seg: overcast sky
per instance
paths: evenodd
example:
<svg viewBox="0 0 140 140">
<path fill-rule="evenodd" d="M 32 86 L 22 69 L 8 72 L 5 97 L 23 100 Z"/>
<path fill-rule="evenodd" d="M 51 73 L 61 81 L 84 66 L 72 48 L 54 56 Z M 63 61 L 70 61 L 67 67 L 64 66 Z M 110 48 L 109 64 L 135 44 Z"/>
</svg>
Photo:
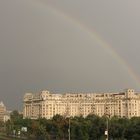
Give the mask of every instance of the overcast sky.
<svg viewBox="0 0 140 140">
<path fill-rule="evenodd" d="M 140 0 L 115 0 L 117 1 L 107 0 L 103 1 L 99 0 L 32 0 L 1 0 L 0 3 L 0 100 L 2 100 L 8 109 L 18 109 L 22 110 L 22 99 L 25 92 L 38 92 L 45 89 L 54 93 L 77 92 L 116 92 L 122 91 L 127 88 L 133 88 L 137 91 L 140 91 L 140 67 L 139 63 L 140 55 L 140 8 L 139 10 Z"/>
</svg>

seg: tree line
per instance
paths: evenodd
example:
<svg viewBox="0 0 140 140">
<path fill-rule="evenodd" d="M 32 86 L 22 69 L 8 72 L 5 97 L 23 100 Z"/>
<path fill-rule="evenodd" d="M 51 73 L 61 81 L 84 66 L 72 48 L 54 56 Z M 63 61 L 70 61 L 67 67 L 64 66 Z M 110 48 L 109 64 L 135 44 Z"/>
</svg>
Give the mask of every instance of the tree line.
<svg viewBox="0 0 140 140">
<path fill-rule="evenodd" d="M 134 117 L 130 119 L 126 118 L 120 118 L 115 116 L 111 118 L 107 118 L 106 116 L 101 117 L 94 115 L 89 115 L 85 118 L 81 117 L 83 116 L 78 117 L 74 117 L 66 118 L 62 116 L 58 115 L 56 115 L 51 119 L 40 118 L 36 120 L 28 119 L 29 118 L 23 119 L 23 115 L 19 115 L 17 111 L 13 111 L 11 115 L 11 120 L 8 120 L 5 124 L 5 131 L 8 135 L 12 135 L 14 130 L 17 134 L 21 129 L 22 127 L 26 127 L 27 128 L 27 132 L 21 132 L 21 136 L 23 136 L 27 138 L 27 139 L 40 140 L 68 140 L 69 135 L 68 131 L 70 126 L 70 136 L 71 140 L 105 140 L 106 136 L 105 137 L 105 132 L 107 128 L 107 122 L 108 120 L 109 139 L 116 140 L 140 140 L 140 117 Z"/>
</svg>

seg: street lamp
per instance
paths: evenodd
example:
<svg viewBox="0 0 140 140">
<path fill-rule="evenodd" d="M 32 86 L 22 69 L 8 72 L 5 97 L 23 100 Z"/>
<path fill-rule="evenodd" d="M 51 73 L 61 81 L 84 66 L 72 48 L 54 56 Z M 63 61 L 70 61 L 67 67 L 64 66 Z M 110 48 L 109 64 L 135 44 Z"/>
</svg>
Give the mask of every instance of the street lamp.
<svg viewBox="0 0 140 140">
<path fill-rule="evenodd" d="M 109 132 L 108 125 L 108 118 L 105 119 L 107 119 L 106 122 L 106 128 L 105 132 L 106 140 L 110 139 L 109 138 L 109 134 L 108 130 Z"/>
<path fill-rule="evenodd" d="M 69 138 L 68 140 L 70 140 L 70 116 L 69 119 L 69 126 L 68 130 Z"/>
</svg>

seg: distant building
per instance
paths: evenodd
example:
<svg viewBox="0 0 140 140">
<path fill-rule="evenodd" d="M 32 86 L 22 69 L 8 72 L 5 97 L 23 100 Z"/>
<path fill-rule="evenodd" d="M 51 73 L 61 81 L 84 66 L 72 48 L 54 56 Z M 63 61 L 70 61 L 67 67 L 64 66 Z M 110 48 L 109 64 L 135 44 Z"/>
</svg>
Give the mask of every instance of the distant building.
<svg viewBox="0 0 140 140">
<path fill-rule="evenodd" d="M 135 93 L 133 89 L 128 89 L 123 92 L 113 93 L 73 93 L 57 94 L 53 94 L 48 91 L 43 91 L 40 93 L 34 94 L 30 93 L 26 93 L 23 100 L 24 104 L 23 114 L 24 118 L 28 117 L 26 118 L 36 119 L 40 117 L 49 119 L 53 117 L 54 115 L 59 114 L 66 117 L 69 116 L 78 116 L 83 115 L 81 116 L 85 117 L 90 114 L 94 114 L 100 116 L 107 115 L 111 117 L 112 116 L 125 117 L 130 118 L 136 116 L 140 116 L 140 95 L 139 93 Z"/>
<path fill-rule="evenodd" d="M 5 122 L 7 121 L 10 120 L 10 115 L 11 111 L 7 111 L 4 113 L 3 120 Z"/>
<path fill-rule="evenodd" d="M 6 108 L 4 104 L 2 103 L 4 102 L 0 102 L 0 121 L 4 121 L 4 115 L 6 111 Z"/>
</svg>

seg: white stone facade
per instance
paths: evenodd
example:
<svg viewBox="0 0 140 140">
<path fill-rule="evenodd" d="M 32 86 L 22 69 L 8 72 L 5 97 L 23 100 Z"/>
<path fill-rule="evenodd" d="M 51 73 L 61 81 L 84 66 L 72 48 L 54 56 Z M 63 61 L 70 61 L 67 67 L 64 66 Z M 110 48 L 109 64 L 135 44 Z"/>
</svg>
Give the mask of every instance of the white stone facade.
<svg viewBox="0 0 140 140">
<path fill-rule="evenodd" d="M 4 115 L 6 111 L 6 108 L 4 104 L 2 103 L 4 102 L 0 102 L 0 121 L 2 121 L 3 123 L 4 119 Z"/>
<path fill-rule="evenodd" d="M 139 93 L 135 93 L 133 89 L 128 89 L 123 92 L 117 93 L 73 93 L 57 94 L 53 94 L 48 91 L 42 91 L 41 93 L 35 94 L 30 93 L 26 93 L 23 100 L 24 104 L 23 114 L 24 118 L 28 117 L 26 118 L 36 119 L 40 117 L 49 119 L 53 117 L 54 115 L 59 114 L 66 117 L 69 116 L 78 116 L 83 115 L 81 116 L 85 117 L 90 114 L 94 114 L 100 116 L 107 115 L 111 117 L 112 116 L 125 117 L 130 118 L 134 116 L 140 116 L 140 95 Z"/>
</svg>

